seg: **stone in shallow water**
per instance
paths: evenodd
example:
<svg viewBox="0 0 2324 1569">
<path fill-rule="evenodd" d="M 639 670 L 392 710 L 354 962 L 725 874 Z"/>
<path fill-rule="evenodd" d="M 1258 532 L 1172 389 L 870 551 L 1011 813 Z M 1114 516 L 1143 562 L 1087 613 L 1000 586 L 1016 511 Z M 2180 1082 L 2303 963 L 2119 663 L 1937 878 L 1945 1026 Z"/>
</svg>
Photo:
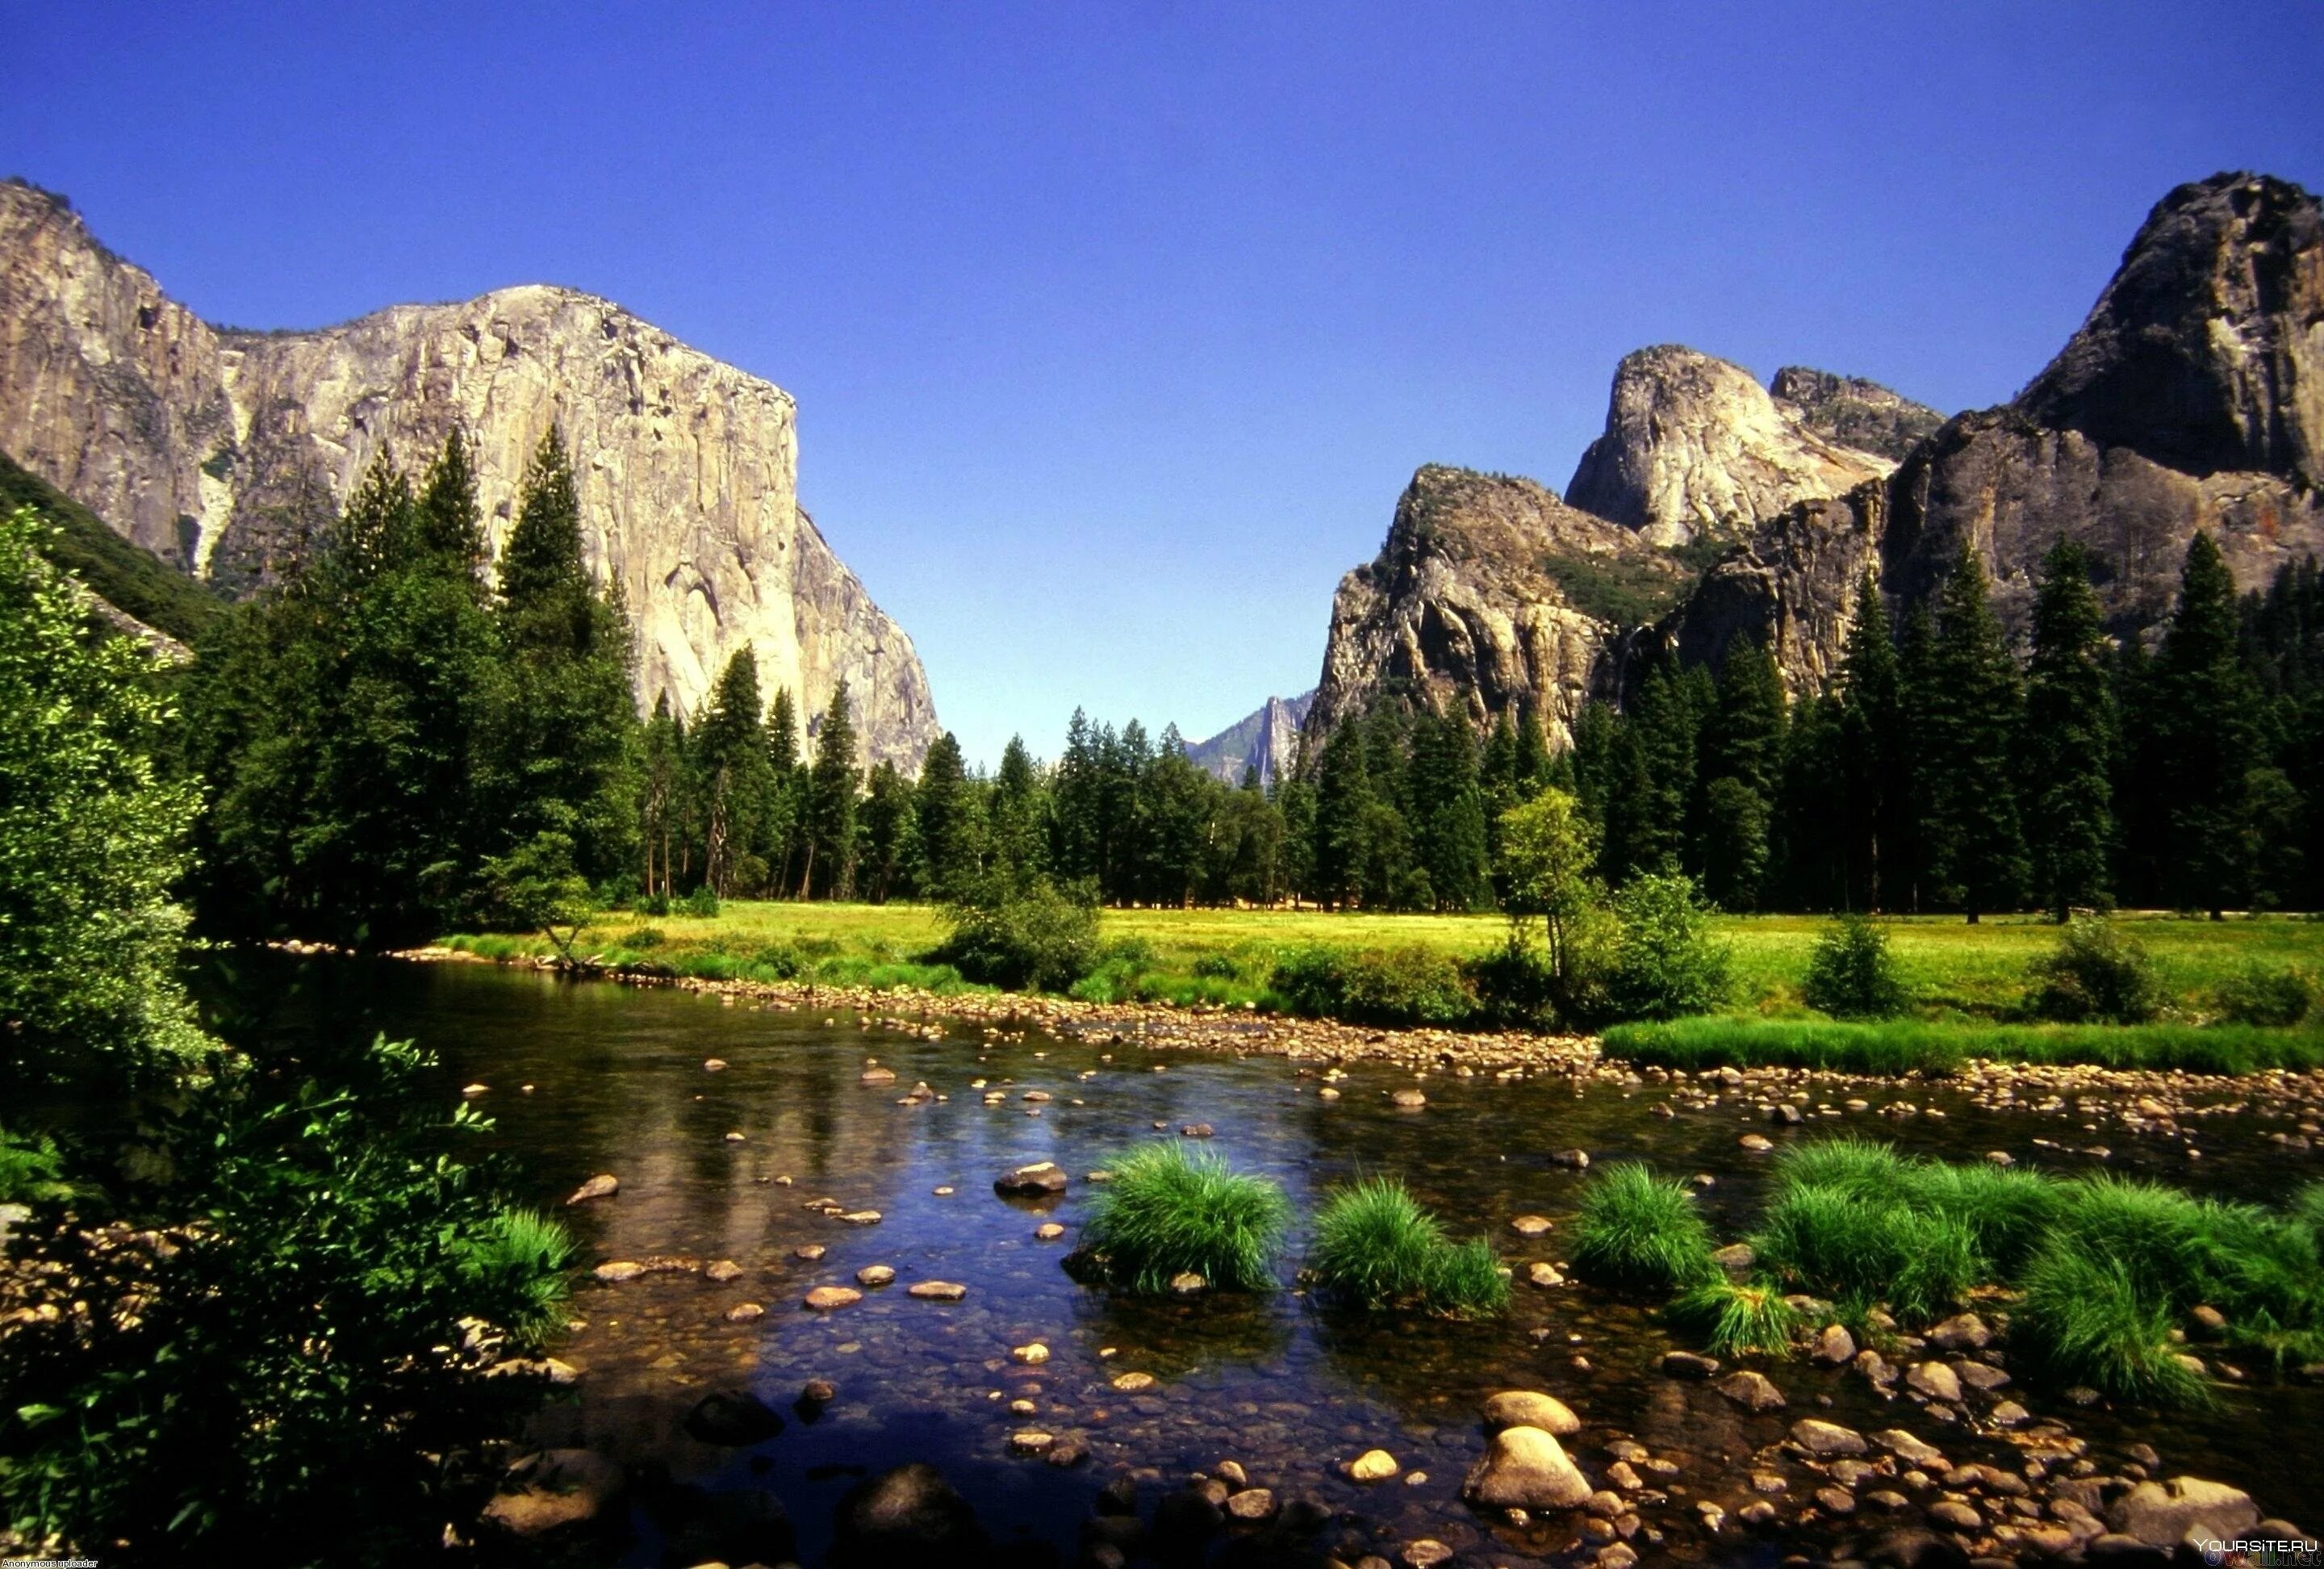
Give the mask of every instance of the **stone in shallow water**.
<svg viewBox="0 0 2324 1569">
<path fill-rule="evenodd" d="M 1811 1361 L 1831 1366 L 1841 1366 L 1856 1358 L 1858 1348 L 1851 1334 L 1844 1325 L 1835 1323 L 1825 1325 L 1818 1334 L 1810 1352 Z"/>
<path fill-rule="evenodd" d="M 1401 1109 L 1419 1109 L 1425 1106 L 1428 1100 L 1423 1092 L 1416 1088 L 1405 1088 L 1394 1092 L 1390 1097 L 1393 1104 Z"/>
<path fill-rule="evenodd" d="M 643 1264 L 627 1260 L 613 1260 L 597 1266 L 593 1272 L 597 1280 L 608 1283 L 621 1283 L 641 1277 L 649 1271 Z"/>
<path fill-rule="evenodd" d="M 970 1505 L 933 1466 L 917 1463 L 892 1470 L 851 1489 L 836 1508 L 835 1542 L 827 1562 L 834 1569 L 884 1569 L 890 1565 L 982 1562 L 991 1546 Z"/>
<path fill-rule="evenodd" d="M 1565 1285 L 1565 1278 L 1550 1263 L 1536 1260 L 1528 1266 L 1526 1277 L 1529 1284 L 1538 1288 L 1548 1288 Z"/>
<path fill-rule="evenodd" d="M 626 1475 L 618 1461 L 586 1449 L 553 1449 L 526 1457 L 512 1466 L 482 1515 L 482 1524 L 491 1531 L 515 1537 L 531 1538 L 601 1523 L 626 1491 Z"/>
<path fill-rule="evenodd" d="M 1004 1196 L 1037 1197 L 1064 1192 L 1070 1181 L 1065 1172 L 1053 1162 L 1038 1162 L 1018 1168 L 997 1177 L 994 1183 L 995 1192 Z"/>
<path fill-rule="evenodd" d="M 1412 1569 L 1433 1569 L 1454 1557 L 1453 1550 L 1443 1542 L 1431 1538 L 1419 1538 L 1406 1545 L 1401 1555 L 1403 1562 Z"/>
<path fill-rule="evenodd" d="M 1530 1426 L 1563 1437 L 1578 1432 L 1582 1425 L 1574 1413 L 1559 1399 L 1540 1392 L 1526 1390 L 1504 1390 L 1490 1396 L 1483 1406 L 1482 1418 L 1489 1432 L 1514 1426 Z"/>
<path fill-rule="evenodd" d="M 1845 1426 L 1814 1418 L 1804 1418 L 1794 1423 L 1790 1431 L 1793 1441 L 1808 1453 L 1818 1456 L 1858 1455 L 1866 1454 L 1868 1446 L 1861 1435 Z"/>
<path fill-rule="evenodd" d="M 585 1181 L 566 1202 L 572 1204 L 615 1195 L 619 1188 L 619 1179 L 611 1174 L 600 1174 Z"/>
<path fill-rule="evenodd" d="M 1055 1436 L 1047 1432 L 1035 1429 L 1026 1429 L 1011 1433 L 1009 1447 L 1015 1453 L 1024 1454 L 1038 1454 L 1046 1453 L 1056 1442 Z"/>
<path fill-rule="evenodd" d="M 1774 1149 L 1773 1142 L 1762 1135 L 1754 1133 L 1743 1135 L 1738 1141 L 1738 1147 L 1750 1153 L 1766 1153 Z"/>
<path fill-rule="evenodd" d="M 1537 1428 L 1516 1426 L 1494 1434 L 1485 1455 L 1472 1467 L 1463 1482 L 1462 1495 L 1470 1503 L 1489 1509 L 1522 1508 L 1531 1510 L 1574 1509 L 1587 1502 L 1594 1491 L 1553 1435 Z"/>
<path fill-rule="evenodd" d="M 1764 1411 L 1784 1407 L 1788 1403 L 1781 1389 L 1764 1374 L 1753 1370 L 1741 1370 L 1720 1381 L 1716 1387 L 1727 1398 L 1752 1411 Z"/>
<path fill-rule="evenodd" d="M 1910 1464 L 1931 1468 L 1946 1467 L 1945 1456 L 1932 1445 L 1905 1429 L 1891 1428 L 1871 1435 L 1874 1443 Z"/>
<path fill-rule="evenodd" d="M 1142 1371 L 1129 1371 L 1118 1375 L 1111 1380 L 1111 1387 L 1119 1391 L 1134 1393 L 1152 1389 L 1157 1381 L 1152 1375 Z"/>
<path fill-rule="evenodd" d="M 1236 1519 L 1253 1522 L 1265 1520 L 1275 1514 L 1277 1506 L 1272 1491 L 1265 1488 L 1250 1488 L 1231 1494 L 1227 1500 L 1224 1507 L 1227 1513 Z"/>
<path fill-rule="evenodd" d="M 1391 1479 L 1398 1473 L 1400 1467 L 1394 1456 L 1381 1449 L 1373 1449 L 1364 1453 L 1349 1464 L 1348 1473 L 1351 1480 L 1360 1482 L 1373 1482 Z"/>
<path fill-rule="evenodd" d="M 1208 1283 L 1204 1276 L 1193 1271 L 1185 1271 L 1172 1277 L 1167 1286 L 1172 1294 L 1179 1296 L 1192 1296 L 1199 1294 L 1207 1288 Z"/>
<path fill-rule="evenodd" d="M 1991 1331 L 1982 1319 L 1973 1313 L 1964 1313 L 1947 1319 L 1934 1326 L 1928 1334 L 1929 1340 L 1941 1349 L 1952 1351 L 1976 1350 L 1984 1348 L 1991 1339 Z"/>
<path fill-rule="evenodd" d="M 2179 1476 L 2165 1481 L 2144 1481 L 2110 1504 L 2106 1513 L 2107 1523 L 2115 1531 L 2154 1546 L 2173 1547 L 2192 1531 L 2204 1537 L 2231 1540 L 2258 1523 L 2258 1510 L 2248 1494 L 2226 1484 L 2190 1476 Z"/>
<path fill-rule="evenodd" d="M 1522 1236 L 1532 1237 L 1545 1234 L 1553 1229 L 1553 1223 L 1545 1217 L 1531 1213 L 1514 1217 L 1510 1223 L 1511 1228 Z"/>
<path fill-rule="evenodd" d="M 862 1301 L 862 1293 L 851 1288 L 836 1286 L 821 1286 L 809 1290 L 803 1299 L 804 1306 L 814 1312 L 831 1312 Z"/>
<path fill-rule="evenodd" d="M 966 1295 L 967 1288 L 960 1283 L 938 1280 L 927 1280 L 914 1283 L 908 1289 L 908 1295 L 918 1299 L 951 1302 L 960 1300 Z"/>
<path fill-rule="evenodd" d="M 883 1264 L 874 1264 L 863 1267 L 856 1272 L 855 1278 L 859 1285 L 865 1288 L 879 1288 L 890 1284 L 896 1278 L 896 1272 L 893 1268 Z"/>
<path fill-rule="evenodd" d="M 715 1283 L 724 1283 L 739 1278 L 743 1272 L 742 1266 L 731 1260 L 719 1260 L 708 1265 L 704 1271 L 706 1278 Z"/>
<path fill-rule="evenodd" d="M 1037 1228 L 1035 1233 L 1037 1240 L 1045 1241 L 1054 1241 L 1065 1235 L 1065 1228 L 1060 1223 L 1052 1222 L 1044 1223 Z"/>
<path fill-rule="evenodd" d="M 753 1321 L 764 1316 L 765 1309 L 762 1305 L 752 1303 L 742 1303 L 728 1308 L 724 1316 L 728 1323 L 741 1323 Z"/>
<path fill-rule="evenodd" d="M 1935 1361 L 1926 1361 L 1914 1365 L 1906 1373 L 1905 1381 L 1908 1387 L 1933 1399 L 1957 1404 L 1961 1398 L 1961 1386 L 1958 1376 L 1949 1365 Z"/>
<path fill-rule="evenodd" d="M 1717 1360 L 1698 1353 L 1674 1350 L 1664 1356 L 1659 1364 L 1664 1374 L 1675 1378 L 1699 1380 L 1707 1380 L 1718 1372 L 1720 1365 Z"/>
<path fill-rule="evenodd" d="M 1047 1362 L 1050 1357 L 1049 1348 L 1043 1343 L 1035 1342 L 1011 1349 L 1010 1356 L 1015 1361 L 1029 1365 L 1038 1365 Z"/>
<path fill-rule="evenodd" d="M 689 1411 L 683 1423 L 686 1432 L 702 1442 L 724 1446 L 745 1446 L 757 1444 L 781 1433 L 784 1424 L 779 1415 L 748 1390 L 721 1390 L 705 1397 Z"/>
</svg>

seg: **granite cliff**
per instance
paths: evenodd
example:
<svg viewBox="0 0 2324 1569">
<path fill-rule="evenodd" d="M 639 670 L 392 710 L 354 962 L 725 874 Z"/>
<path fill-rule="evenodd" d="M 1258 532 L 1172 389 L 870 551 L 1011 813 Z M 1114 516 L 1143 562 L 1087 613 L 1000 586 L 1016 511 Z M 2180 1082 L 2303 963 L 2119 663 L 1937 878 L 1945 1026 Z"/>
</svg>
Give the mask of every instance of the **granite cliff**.
<svg viewBox="0 0 2324 1569">
<path fill-rule="evenodd" d="M 1270 696 L 1261 707 L 1228 728 L 1203 741 L 1187 744 L 1185 751 L 1190 761 L 1230 786 L 1240 786 L 1248 772 L 1255 770 L 1261 787 L 1271 786 L 1277 777 L 1289 774 L 1296 763 L 1299 731 L 1316 694 L 1312 690 L 1289 699 Z"/>
<path fill-rule="evenodd" d="M 234 593 L 250 592 L 309 548 L 355 478 L 383 447 L 416 468 L 460 420 L 476 443 L 480 496 L 495 552 L 511 525 L 522 466 L 550 421 L 558 422 L 576 460 L 593 572 L 620 586 L 638 633 L 641 706 L 665 691 L 682 712 L 700 702 L 733 651 L 754 648 L 764 689 L 788 686 L 817 715 L 840 679 L 849 682 L 867 758 L 914 768 L 938 730 L 927 679 L 909 637 L 875 605 L 798 503 L 795 404 L 780 388 L 707 356 L 606 300 L 565 288 L 524 285 L 455 304 L 399 306 L 317 332 L 260 333 L 213 327 L 166 295 L 152 277 L 103 248 L 62 199 L 14 181 L 0 185 L 0 449 L 180 570 Z"/>
<path fill-rule="evenodd" d="M 1583 457 L 1564 503 L 1528 481 L 1413 482 L 1379 559 L 1342 581 L 1311 731 L 1398 687 L 1486 717 L 1513 705 L 1542 714 L 1554 744 L 1583 696 L 1618 697 L 1657 652 L 1715 663 L 1738 635 L 1766 641 L 1794 695 L 1818 690 L 1836 670 L 1863 577 L 1869 572 L 1895 609 L 1928 596 L 1966 546 L 1993 578 L 1995 605 L 2023 646 L 2041 557 L 2061 534 L 2086 545 L 2110 632 L 2149 639 L 2170 610 L 2186 544 L 2198 530 L 2213 533 L 2243 589 L 2261 588 L 2281 566 L 2324 550 L 2319 465 L 2324 451 L 2324 217 L 2313 194 L 2268 176 L 2223 174 L 2172 190 L 2153 208 L 2081 328 L 2014 401 L 1948 420 L 1872 383 L 1790 366 L 1763 392 L 1740 367 L 1669 346 L 1638 351 L 1618 370 L 1606 430 Z M 1590 595 L 1614 565 L 1634 580 L 1655 562 L 1684 577 L 1663 606 Z M 1560 560 L 1544 540 L 1552 517 L 1562 538 L 1600 540 L 1598 553 Z M 1406 519 L 1423 491 L 1439 497 L 1430 531 Z"/>
</svg>

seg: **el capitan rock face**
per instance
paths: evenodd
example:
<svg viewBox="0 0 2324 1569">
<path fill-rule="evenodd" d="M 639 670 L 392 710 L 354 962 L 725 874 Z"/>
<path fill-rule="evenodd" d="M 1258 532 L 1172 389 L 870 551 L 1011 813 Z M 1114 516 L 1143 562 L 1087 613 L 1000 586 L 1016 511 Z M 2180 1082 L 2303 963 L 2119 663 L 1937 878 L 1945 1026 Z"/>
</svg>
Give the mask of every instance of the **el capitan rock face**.
<svg viewBox="0 0 2324 1569">
<path fill-rule="evenodd" d="M 1665 345 L 1635 351 L 1616 370 L 1605 430 L 1585 451 L 1566 490 L 1568 504 L 1639 531 L 1652 543 L 1672 547 L 1698 538 L 1740 539 L 1759 522 L 1799 502 L 1840 494 L 1891 469 L 1891 460 L 1839 445 L 1784 408 L 1741 366 L 1680 346 Z"/>
<path fill-rule="evenodd" d="M 152 278 L 102 248 L 64 202 L 19 183 L 0 184 L 0 448 L 166 560 L 238 593 L 263 583 L 308 548 L 362 469 L 384 445 L 409 469 L 423 466 L 457 419 L 475 441 L 480 495 L 493 550 L 506 540 L 525 463 L 551 420 L 559 423 L 575 461 L 592 571 L 620 586 L 638 638 L 641 705 L 666 690 L 682 712 L 696 706 L 734 651 L 754 648 L 763 690 L 787 686 L 816 715 L 841 678 L 849 683 L 867 759 L 914 768 L 938 730 L 927 680 L 909 637 L 878 608 L 798 504 L 795 405 L 781 389 L 704 355 L 604 300 L 559 287 L 520 286 L 451 305 L 398 306 L 318 332 L 254 333 L 213 328 L 164 294 Z"/>
</svg>

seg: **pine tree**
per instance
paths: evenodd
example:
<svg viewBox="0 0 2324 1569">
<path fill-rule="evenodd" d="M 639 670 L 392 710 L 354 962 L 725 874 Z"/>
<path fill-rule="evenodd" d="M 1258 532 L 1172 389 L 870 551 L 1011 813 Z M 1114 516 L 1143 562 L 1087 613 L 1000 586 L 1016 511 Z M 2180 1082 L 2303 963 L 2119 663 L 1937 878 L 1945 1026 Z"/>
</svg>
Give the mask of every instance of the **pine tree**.
<svg viewBox="0 0 2324 1569">
<path fill-rule="evenodd" d="M 1368 834 L 1375 803 L 1366 764 L 1364 742 L 1355 723 L 1343 723 L 1324 741 L 1318 766 L 1311 839 L 1312 892 L 1318 902 L 1339 909 L 1358 901 L 1362 896 L 1365 868 L 1369 858 Z"/>
<path fill-rule="evenodd" d="M 2239 657 L 2239 627 L 2233 580 L 2215 540 L 2199 531 L 2187 547 L 2179 600 L 2155 660 L 2145 697 L 2170 841 L 2168 892 L 2181 908 L 2208 909 L 2215 918 L 2247 892 L 2252 868 L 2248 774 L 2263 762 L 2256 690 Z"/>
<path fill-rule="evenodd" d="M 816 737 L 815 752 L 807 784 L 805 823 L 807 851 L 802 892 L 808 897 L 845 898 L 851 888 L 859 789 L 855 735 L 852 721 L 847 682 L 838 681 Z"/>
<path fill-rule="evenodd" d="M 644 729 L 641 748 L 641 827 L 644 852 L 644 890 L 648 897 L 666 900 L 676 896 L 678 878 L 672 852 L 685 832 L 682 798 L 686 791 L 685 734 L 682 725 L 672 713 L 666 692 L 658 696 L 652 715 Z"/>
<path fill-rule="evenodd" d="M 969 782 L 962 750 L 955 737 L 947 731 L 930 745 L 914 795 L 918 854 L 923 870 L 919 886 L 931 897 L 941 900 L 959 898 L 982 873 L 981 812 Z"/>
<path fill-rule="evenodd" d="M 2012 908 L 2022 896 L 2028 869 L 2017 802 L 2015 746 L 2021 725 L 2022 697 L 2017 669 L 1987 599 L 1984 571 L 1965 547 L 1942 588 L 1926 703 L 1928 743 L 1923 766 L 1929 778 L 1927 832 L 1931 877 L 1975 924 L 1985 911 Z"/>
<path fill-rule="evenodd" d="M 1467 722 L 1457 715 L 1436 715 L 1423 711 L 1413 722 L 1410 766 L 1410 817 L 1419 867 L 1428 877 L 1435 909 L 1463 910 L 1482 907 L 1490 897 L 1489 863 L 1485 811 L 1472 738 Z"/>
<path fill-rule="evenodd" d="M 1010 887 L 1024 887 L 1047 872 L 1046 818 L 1047 800 L 1040 775 L 1021 736 L 1012 735 L 1005 749 L 989 796 L 987 836 L 992 865 Z"/>
<path fill-rule="evenodd" d="M 1906 747 L 1903 776 L 1909 781 L 1904 817 L 1910 825 L 1909 861 L 1890 855 L 1884 837 L 1882 853 L 1883 909 L 1918 911 L 1925 900 L 1935 900 L 1931 869 L 1934 854 L 1930 836 L 1936 780 L 1930 760 L 1938 723 L 1937 625 L 1925 602 L 1915 602 L 1906 613 L 1896 641 L 1898 688 Z M 1886 891 L 1904 872 L 1904 881 L 1894 900 Z"/>
<path fill-rule="evenodd" d="M 445 570 L 466 584 L 479 605 L 485 599 L 484 571 L 487 557 L 471 445 L 463 427 L 456 423 L 426 477 L 419 499 L 414 528 L 417 547 L 437 558 Z"/>
<path fill-rule="evenodd" d="M 1157 906 L 1176 907 L 1191 902 L 1200 889 L 1210 857 L 1215 828 L 1213 807 L 1219 784 L 1187 759 L 1182 736 L 1174 724 L 1167 725 L 1140 780 L 1141 858 L 1137 882 L 1138 896 Z"/>
<path fill-rule="evenodd" d="M 1798 705 L 1785 732 L 1770 854 L 1770 883 L 1775 899 L 1788 908 L 1825 910 L 1855 909 L 1863 900 L 1862 889 L 1853 881 L 1848 856 L 1849 836 L 1834 826 L 1854 821 L 1846 746 L 1846 710 L 1840 698 L 1830 692 Z"/>
<path fill-rule="evenodd" d="M 751 850 L 771 783 L 770 768 L 763 741 L 761 704 L 754 649 L 747 643 L 730 657 L 692 737 L 691 760 L 704 835 L 704 883 L 721 899 L 755 892 L 767 876 L 766 867 Z"/>
<path fill-rule="evenodd" d="M 918 813 L 914 787 L 906 781 L 891 762 L 883 760 L 872 770 L 858 809 L 860 846 L 856 864 L 855 891 L 872 903 L 884 903 L 892 898 L 907 897 L 915 891 L 914 864 L 929 865 L 919 835 L 925 818 Z"/>
<path fill-rule="evenodd" d="M 1729 646 L 1719 678 L 1714 704 L 1702 728 L 1700 772 L 1702 794 L 1695 817 L 1700 839 L 1694 863 L 1702 868 L 1705 893 L 1730 911 L 1757 909 L 1768 873 L 1774 794 L 1781 761 L 1785 720 L 1784 693 L 1773 659 L 1760 642 L 1746 641 Z"/>
<path fill-rule="evenodd" d="M 2027 675 L 2024 726 L 2028 838 L 2035 894 L 2062 925 L 2074 906 L 2103 906 L 2110 893 L 2108 854 L 2114 833 L 2110 771 L 2116 742 L 2111 683 L 2098 605 L 2089 582 L 2088 554 L 2080 545 L 2061 538 L 2043 558 L 2042 581 L 2034 613 L 2034 651 Z"/>
<path fill-rule="evenodd" d="M 769 786 L 759 836 L 761 854 L 768 864 L 770 888 L 785 894 L 797 885 L 793 872 L 801 857 L 801 817 L 803 807 L 803 771 L 800 763 L 798 710 L 788 688 L 778 687 L 769 706 L 764 727 L 769 767 Z"/>
<path fill-rule="evenodd" d="M 1904 703 L 1903 669 L 1884 604 L 1869 571 L 1859 585 L 1857 616 L 1849 631 L 1840 677 L 1842 708 L 1839 716 L 1837 764 L 1843 794 L 1839 816 L 1831 820 L 1846 867 L 1845 909 L 1890 909 L 1908 907 L 1913 879 L 1915 809 L 1912 775 L 1913 741 Z"/>
</svg>

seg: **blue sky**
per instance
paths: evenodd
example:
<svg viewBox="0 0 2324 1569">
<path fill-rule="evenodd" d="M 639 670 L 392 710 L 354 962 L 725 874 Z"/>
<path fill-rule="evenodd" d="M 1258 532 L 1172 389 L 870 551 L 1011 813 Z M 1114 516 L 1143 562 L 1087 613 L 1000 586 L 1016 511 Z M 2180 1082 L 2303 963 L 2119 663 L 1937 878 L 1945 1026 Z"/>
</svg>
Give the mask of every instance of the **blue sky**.
<svg viewBox="0 0 2324 1569">
<path fill-rule="evenodd" d="M 2324 185 L 2324 5 L 2301 3 L 1908 5 L 939 5 L 170 6 L 0 2 L 10 68 L 0 100 L 0 167 L 71 195 L 99 236 L 209 318 L 252 326 L 317 326 L 381 307 L 545 280 L 600 292 L 799 399 L 802 498 L 839 551 L 918 643 L 944 721 L 988 761 L 1014 730 L 1053 755 L 1072 707 L 1203 735 L 1315 679 L 1337 577 L 1375 553 L 1403 483 L 1425 460 L 1518 472 L 1561 488 L 1600 421 L 1614 362 L 1641 344 L 1681 340 L 1767 374 L 1794 362 L 1873 376 L 1948 411 L 2006 400 L 2078 325 L 2147 208 L 2174 182 L 2240 167 Z"/>
</svg>

